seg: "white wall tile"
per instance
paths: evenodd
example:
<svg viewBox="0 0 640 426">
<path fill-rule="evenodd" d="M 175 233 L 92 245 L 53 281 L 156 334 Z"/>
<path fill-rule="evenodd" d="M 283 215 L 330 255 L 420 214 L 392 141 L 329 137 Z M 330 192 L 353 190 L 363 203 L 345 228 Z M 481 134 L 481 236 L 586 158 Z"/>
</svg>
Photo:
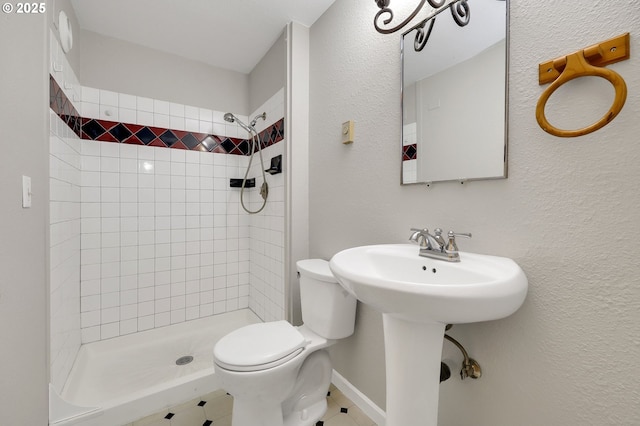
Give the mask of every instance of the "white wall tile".
<svg viewBox="0 0 640 426">
<path fill-rule="evenodd" d="M 213 111 L 208 109 L 202 108 L 199 109 L 199 114 L 198 118 L 202 121 L 213 122 Z"/>
<path fill-rule="evenodd" d="M 153 126 L 154 124 L 154 114 L 151 112 L 137 110 L 137 120 L 136 124 L 142 125 L 145 126 Z"/>
<path fill-rule="evenodd" d="M 99 118 L 103 120 L 115 121 L 119 121 L 119 109 L 117 106 L 105 105 L 101 104 L 99 108 Z"/>
<path fill-rule="evenodd" d="M 153 112 L 156 114 L 160 114 L 169 116 L 170 114 L 170 103 L 165 101 L 158 100 L 154 100 L 153 103 Z"/>
<path fill-rule="evenodd" d="M 120 159 L 133 159 L 137 158 L 137 147 L 134 145 L 125 144 L 121 144 L 120 147 Z"/>
<path fill-rule="evenodd" d="M 198 107 L 190 106 L 186 105 L 185 107 L 184 114 L 185 118 L 199 120 L 200 118 L 200 112 Z"/>
<path fill-rule="evenodd" d="M 143 97 L 137 97 L 136 101 L 137 109 L 140 113 L 140 111 L 152 113 L 154 112 L 154 100 L 149 98 Z"/>
<path fill-rule="evenodd" d="M 170 129 L 181 130 L 186 130 L 185 127 L 185 118 L 183 117 L 170 116 L 170 123 L 169 127 Z"/>
<path fill-rule="evenodd" d="M 156 127 L 166 128 L 170 128 L 171 126 L 170 116 L 164 114 L 154 113 L 153 116 L 153 125 Z"/>
<path fill-rule="evenodd" d="M 82 268 L 83 319 L 82 338 L 88 341 L 129 333 L 250 306 L 266 318 L 283 318 L 283 283 L 284 179 L 268 177 L 272 193 L 265 214 L 250 218 L 239 208 L 239 192 L 228 188 L 228 178 L 241 176 L 248 159 L 237 156 L 99 142 L 83 141 L 80 161 L 82 189 L 78 191 L 83 226 L 80 240 L 85 253 Z M 100 106 L 119 106 L 118 117 L 120 121 L 238 137 L 248 136 L 238 126 L 225 124 L 222 112 L 117 93 L 116 101 L 108 91 L 101 99 Z M 278 119 L 268 111 L 281 107 L 283 101 L 271 99 L 263 106 L 275 123 Z M 249 191 L 249 205 L 259 204 L 257 191 Z M 94 100 L 95 93 L 88 89 L 85 102 Z M 65 216 L 61 205 L 53 209 L 59 217 Z M 54 192 L 66 191 L 63 187 L 54 186 Z M 248 116 L 238 115 L 241 120 L 248 121 Z M 249 263 L 261 266 L 250 270 Z"/>
<path fill-rule="evenodd" d="M 83 117 L 96 119 L 100 118 L 100 107 L 99 103 L 83 102 L 82 101 L 81 109 L 80 113 L 81 113 Z"/>
<path fill-rule="evenodd" d="M 200 120 L 199 125 L 198 131 L 201 133 L 209 134 L 213 134 L 213 123 L 210 121 L 206 121 Z"/>
<path fill-rule="evenodd" d="M 120 108 L 124 108 L 134 110 L 138 109 L 137 108 L 137 100 L 135 96 L 126 94 L 119 93 L 119 101 L 118 105 Z"/>
<path fill-rule="evenodd" d="M 116 143 L 106 143 L 102 142 L 104 143 L 100 143 L 100 155 L 103 157 L 119 157 L 120 153 L 120 144 Z"/>
<path fill-rule="evenodd" d="M 89 87 L 82 87 L 81 94 L 83 103 L 84 102 L 88 102 L 96 104 L 100 104 L 100 91 L 97 89 Z"/>
<path fill-rule="evenodd" d="M 174 103 L 170 103 L 170 115 L 172 116 L 185 118 L 185 105 L 181 104 Z"/>
<path fill-rule="evenodd" d="M 198 119 L 186 118 L 185 119 L 185 124 L 184 129 L 185 131 L 194 132 L 199 132 L 200 126 L 200 122 Z"/>
<path fill-rule="evenodd" d="M 118 113 L 119 117 L 119 121 L 120 121 L 124 123 L 130 123 L 137 124 L 137 112 L 135 109 L 119 108 L 119 112 Z"/>
<path fill-rule="evenodd" d="M 99 91 L 100 101 L 100 105 L 111 106 L 119 107 L 118 106 L 118 100 L 119 96 L 118 93 L 110 91 L 105 90 L 101 90 Z"/>
</svg>

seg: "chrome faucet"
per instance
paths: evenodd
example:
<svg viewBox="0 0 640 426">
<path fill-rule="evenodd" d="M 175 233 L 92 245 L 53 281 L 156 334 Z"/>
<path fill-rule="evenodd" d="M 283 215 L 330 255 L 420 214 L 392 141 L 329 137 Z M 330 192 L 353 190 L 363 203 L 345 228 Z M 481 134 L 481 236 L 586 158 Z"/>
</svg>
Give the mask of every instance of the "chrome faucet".
<svg viewBox="0 0 640 426">
<path fill-rule="evenodd" d="M 449 231 L 447 235 L 448 239 L 447 243 L 442 235 L 442 229 L 436 228 L 433 235 L 425 228 L 421 229 L 411 228 L 412 233 L 409 240 L 418 244 L 420 248 L 419 253 L 420 256 L 443 260 L 454 262 L 459 262 L 460 258 L 457 245 L 455 240 L 456 236 L 460 236 L 469 238 L 473 235 L 470 233 L 457 233 L 453 231 Z"/>
</svg>

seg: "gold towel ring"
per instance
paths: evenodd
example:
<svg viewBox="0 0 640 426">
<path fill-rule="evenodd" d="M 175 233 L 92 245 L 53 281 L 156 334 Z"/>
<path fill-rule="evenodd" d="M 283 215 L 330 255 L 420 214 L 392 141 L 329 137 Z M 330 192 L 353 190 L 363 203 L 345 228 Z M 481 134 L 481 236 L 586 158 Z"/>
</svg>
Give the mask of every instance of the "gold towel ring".
<svg viewBox="0 0 640 426">
<path fill-rule="evenodd" d="M 572 137 L 581 136 L 595 131 L 603 127 L 614 119 L 623 108 L 627 95 L 627 87 L 623 78 L 614 71 L 600 66 L 629 58 L 629 33 L 574 53 L 540 65 L 540 83 L 550 82 L 556 75 L 543 76 L 543 72 L 560 74 L 543 93 L 538 101 L 536 108 L 536 118 L 541 128 L 548 133 L 560 137 Z M 551 95 L 561 86 L 567 82 L 585 76 L 594 76 L 604 78 L 612 84 L 615 90 L 615 98 L 610 108 L 600 120 L 584 128 L 575 130 L 564 130 L 555 127 L 548 122 L 544 110 L 547 102 Z M 591 61 L 599 66 L 591 65 L 586 58 L 595 58 Z"/>
</svg>

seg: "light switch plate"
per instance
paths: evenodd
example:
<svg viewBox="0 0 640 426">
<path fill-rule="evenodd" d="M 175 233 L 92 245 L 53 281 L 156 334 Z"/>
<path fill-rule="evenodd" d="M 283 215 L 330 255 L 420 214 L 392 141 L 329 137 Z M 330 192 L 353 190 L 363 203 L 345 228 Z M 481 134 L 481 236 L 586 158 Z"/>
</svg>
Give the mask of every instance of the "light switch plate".
<svg viewBox="0 0 640 426">
<path fill-rule="evenodd" d="M 22 208 L 31 208 L 32 199 L 31 178 L 28 176 L 22 176 Z"/>
</svg>

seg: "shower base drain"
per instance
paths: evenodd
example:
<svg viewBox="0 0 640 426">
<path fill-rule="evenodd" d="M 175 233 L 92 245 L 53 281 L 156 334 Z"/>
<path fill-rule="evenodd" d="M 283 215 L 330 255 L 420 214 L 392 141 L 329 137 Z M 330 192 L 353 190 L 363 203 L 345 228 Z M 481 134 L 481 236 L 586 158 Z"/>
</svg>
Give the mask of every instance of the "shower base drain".
<svg viewBox="0 0 640 426">
<path fill-rule="evenodd" d="M 179 358 L 178 358 L 175 363 L 180 366 L 188 364 L 192 362 L 194 358 L 192 357 L 194 356 L 183 356 Z"/>
</svg>

